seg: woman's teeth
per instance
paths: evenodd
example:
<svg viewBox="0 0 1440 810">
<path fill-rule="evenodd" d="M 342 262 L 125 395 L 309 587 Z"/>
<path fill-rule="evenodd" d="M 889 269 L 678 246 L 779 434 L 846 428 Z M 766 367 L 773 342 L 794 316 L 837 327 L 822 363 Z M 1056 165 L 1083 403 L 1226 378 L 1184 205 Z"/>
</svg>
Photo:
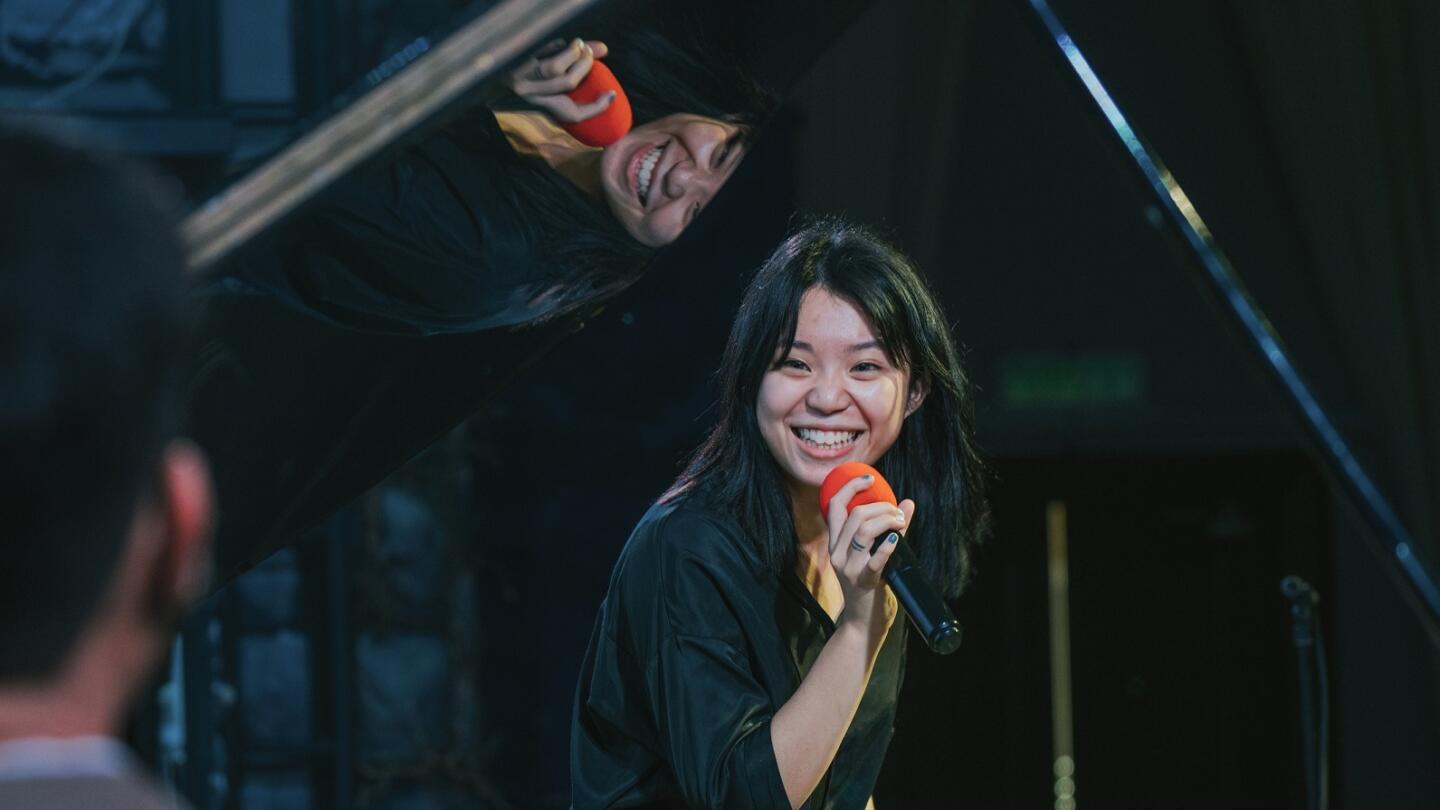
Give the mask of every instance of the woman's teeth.
<svg viewBox="0 0 1440 810">
<path fill-rule="evenodd" d="M 642 206 L 646 204 L 654 169 L 663 150 L 663 144 L 652 147 L 641 160 L 637 175 L 637 190 L 639 199 Z"/>
<path fill-rule="evenodd" d="M 852 443 L 861 433 L 857 431 L 827 431 L 799 428 L 794 428 L 794 433 L 805 442 L 827 449 L 834 449 Z"/>
</svg>

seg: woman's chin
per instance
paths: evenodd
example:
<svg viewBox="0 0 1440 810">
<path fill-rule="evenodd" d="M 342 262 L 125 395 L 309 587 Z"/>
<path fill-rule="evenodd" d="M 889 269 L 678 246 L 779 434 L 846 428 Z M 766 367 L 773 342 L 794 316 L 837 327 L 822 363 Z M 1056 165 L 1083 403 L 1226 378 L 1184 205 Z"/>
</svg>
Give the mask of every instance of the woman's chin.
<svg viewBox="0 0 1440 810">
<path fill-rule="evenodd" d="M 797 482 L 808 488 L 818 489 L 823 481 L 835 467 L 849 461 L 863 460 L 853 446 L 837 451 L 827 451 L 821 454 L 807 453 L 803 454 L 797 467 L 795 478 Z"/>
</svg>

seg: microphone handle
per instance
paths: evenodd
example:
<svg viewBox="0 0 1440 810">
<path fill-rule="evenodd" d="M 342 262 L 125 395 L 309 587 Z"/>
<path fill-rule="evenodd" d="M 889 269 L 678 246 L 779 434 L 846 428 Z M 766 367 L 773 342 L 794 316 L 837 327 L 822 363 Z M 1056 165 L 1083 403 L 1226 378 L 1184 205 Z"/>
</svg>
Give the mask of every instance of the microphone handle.
<svg viewBox="0 0 1440 810">
<path fill-rule="evenodd" d="M 962 637 L 960 625 L 925 573 L 911 547 L 901 538 L 891 556 L 882 575 L 930 649 L 941 654 L 949 654 L 959 648 Z M 888 540 L 892 532 L 878 538 L 872 551 Z"/>
</svg>

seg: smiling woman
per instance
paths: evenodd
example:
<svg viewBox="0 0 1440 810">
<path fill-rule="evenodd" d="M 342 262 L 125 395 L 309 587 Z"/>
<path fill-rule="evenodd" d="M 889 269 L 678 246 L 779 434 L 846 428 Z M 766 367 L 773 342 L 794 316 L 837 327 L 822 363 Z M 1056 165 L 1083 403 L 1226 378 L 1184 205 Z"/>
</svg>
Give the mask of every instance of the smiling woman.
<svg viewBox="0 0 1440 810">
<path fill-rule="evenodd" d="M 261 289 L 331 322 L 371 333 L 451 334 L 546 320 L 613 295 L 636 280 L 653 250 L 673 242 L 715 196 L 745 156 L 745 142 L 768 114 L 775 98 L 736 67 L 716 66 L 726 58 L 652 30 L 631 30 L 615 43 L 581 39 L 550 43 L 514 69 L 506 84 L 513 95 L 474 105 L 381 163 L 343 179 L 268 244 L 277 250 L 242 257 L 217 271 L 221 291 Z M 585 145 L 561 127 L 602 114 L 613 96 L 579 107 L 566 96 L 603 56 L 634 101 L 637 126 L 606 148 Z"/>
<path fill-rule="evenodd" d="M 864 229 L 828 220 L 800 230 L 775 251 L 748 287 L 723 360 L 720 420 L 678 481 L 641 520 L 620 555 L 582 667 L 572 730 L 572 798 L 575 808 L 676 806 L 856 808 L 866 806 L 890 741 L 904 665 L 905 626 L 893 627 L 897 604 L 879 576 L 896 545 L 873 540 L 896 529 L 949 597 L 958 595 L 969 573 L 969 549 L 988 529 L 980 463 L 973 447 L 969 387 L 940 307 L 907 258 Z M 846 512 L 845 505 L 873 482 L 861 476 L 843 487 L 824 516 L 817 507 L 820 482 L 832 468 L 846 460 L 874 464 L 908 498 L 898 505 L 871 502 Z"/>
<path fill-rule="evenodd" d="M 716 194 L 743 157 L 745 139 L 756 122 L 758 110 L 734 109 L 719 116 L 703 114 L 715 104 L 692 96 L 679 103 L 682 109 L 644 122 L 605 147 L 587 146 L 562 128 L 604 116 L 619 101 L 613 91 L 580 106 L 567 94 L 585 81 L 595 63 L 611 55 L 611 49 L 604 41 L 575 39 L 569 43 L 553 42 L 511 73 L 510 85 L 515 94 L 541 112 L 501 112 L 496 115 L 516 151 L 535 154 L 586 192 L 601 198 L 630 237 L 652 249 L 671 243 Z M 638 80 L 643 88 L 651 70 L 621 58 L 618 65 L 623 76 Z M 672 47 L 652 37 L 645 40 L 652 60 Z M 659 61 L 676 61 L 674 54 Z"/>
</svg>

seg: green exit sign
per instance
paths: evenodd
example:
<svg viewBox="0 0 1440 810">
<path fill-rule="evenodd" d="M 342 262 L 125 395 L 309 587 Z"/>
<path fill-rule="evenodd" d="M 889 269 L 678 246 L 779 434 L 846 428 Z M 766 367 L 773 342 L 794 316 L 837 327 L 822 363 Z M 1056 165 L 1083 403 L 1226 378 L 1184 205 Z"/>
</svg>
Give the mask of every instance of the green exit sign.
<svg viewBox="0 0 1440 810">
<path fill-rule="evenodd" d="M 1138 405 L 1144 400 L 1146 384 L 1143 361 L 1140 355 L 1131 353 L 1081 353 L 1077 354 L 1043 354 L 1010 356 L 1001 362 L 1001 399 L 1005 405 L 1013 407 L 1080 407 Z"/>
</svg>

